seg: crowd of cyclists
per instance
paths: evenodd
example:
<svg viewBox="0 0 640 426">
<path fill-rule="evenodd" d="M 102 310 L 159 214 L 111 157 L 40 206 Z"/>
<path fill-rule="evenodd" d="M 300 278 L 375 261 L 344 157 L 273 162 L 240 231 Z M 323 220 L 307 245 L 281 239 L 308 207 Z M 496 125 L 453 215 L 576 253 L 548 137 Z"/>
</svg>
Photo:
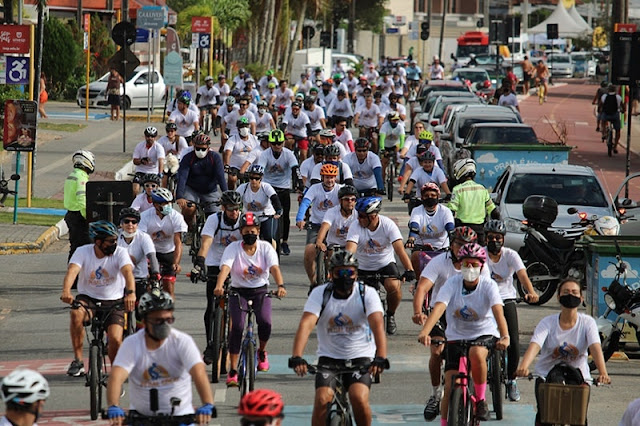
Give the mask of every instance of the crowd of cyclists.
<svg viewBox="0 0 640 426">
<path fill-rule="evenodd" d="M 122 424 L 125 414 L 119 406 L 122 385 L 129 380 L 130 409 L 151 416 L 146 388 L 157 387 L 160 392 L 160 412 L 171 412 L 169 397 L 178 396 L 182 401 L 175 414 L 192 414 L 191 382 L 195 383 L 202 405 L 195 412 L 199 424 L 207 423 L 215 409 L 204 366 L 212 361 L 211 341 L 201 355 L 192 338 L 172 327 L 176 277 L 181 271 L 183 247 L 194 243 L 183 238 L 194 229 L 200 205 L 206 217 L 189 277 L 206 281 L 204 324 L 209 337 L 215 297 L 234 290 L 241 297 L 229 299 L 230 318 L 228 387 L 238 386 L 237 363 L 245 320 L 244 304 L 251 300 L 255 309 L 259 340 L 258 371 L 270 370 L 267 346 L 272 330 L 270 280 L 275 284 L 277 297 L 286 297 L 285 273 L 280 269 L 280 257 L 292 254 L 288 243 L 293 195 L 299 194 L 294 226 L 307 232 L 302 262 L 309 281 L 309 295 L 295 336 L 289 364 L 299 376 L 308 373 L 304 350 L 312 330 L 317 327 L 318 368 L 327 374 L 317 375 L 312 424 L 323 424 L 335 385 L 332 374 L 339 371 L 346 383 L 357 424 L 371 424 L 369 393 L 371 377 L 389 368 L 387 336 L 397 333 L 396 313 L 401 304 L 403 284 L 415 281 L 412 322 L 423 327 L 417 340 L 430 348 L 429 372 L 433 389 L 424 409 L 425 420 L 433 420 L 441 412 L 443 425 L 447 424 L 448 395 L 461 353 L 456 341 L 495 338 L 497 349 L 508 350 L 508 397 L 512 402 L 521 399 L 515 376 L 528 374 L 529 365 L 540 348 L 545 361 L 536 363 L 536 371 L 544 376 L 557 361 L 567 361 L 589 377 L 585 353 L 589 347 L 603 383 L 610 383 L 592 318 L 575 313 L 582 296 L 579 283 L 570 280 L 559 287 L 560 320 L 549 319 L 536 332 L 521 364 L 514 273 L 527 292 L 526 301 L 534 304 L 538 299 L 519 254 L 503 245 L 506 229 L 485 187 L 474 181 L 477 166 L 471 158 L 456 161 L 452 176 L 446 176 L 440 152 L 423 123 L 415 123 L 409 136 L 405 130 L 407 90 L 422 74 L 399 66 L 390 73 L 365 62 L 365 73 L 358 78 L 337 63 L 331 79 L 325 79 L 320 68 L 302 76 L 292 90 L 269 71 L 256 82 L 242 69 L 229 89 L 224 75 L 206 78 L 193 103 L 189 91 L 178 94 L 161 139 L 155 126 L 147 127 L 134 152 L 134 204 L 121 210 L 117 222 L 81 222 L 86 216 L 78 206 L 68 203 L 72 250 L 60 300 L 67 304 L 76 301 L 90 309 L 71 310 L 71 335 L 74 357 L 67 374 L 77 377 L 85 373 L 82 357 L 83 326 L 95 304 L 126 303 L 107 321 L 109 357 L 112 363 L 107 393 L 111 424 Z M 410 223 L 402 227 L 382 213 L 386 164 L 406 161 L 398 189 L 410 204 Z M 474 346 L 470 353 L 478 419 L 488 420 L 486 347 Z M 270 409 L 253 409 L 251 400 L 240 402 L 240 414 L 278 424 L 282 418 L 282 399 L 272 393 L 257 397 L 256 401 L 274 398 Z M 71 182 L 86 181 L 95 168 L 95 158 L 89 151 L 73 154 L 74 171 L 68 191 L 82 200 L 82 193 Z M 198 130 L 201 117 L 208 112 L 220 118 L 221 146 L 214 151 L 211 136 Z M 135 303 L 140 331 L 123 340 L 123 311 L 133 311 Z M 168 155 L 179 161 L 174 192 L 167 187 Z M 326 253 L 328 275 L 319 281 L 316 272 L 318 252 Z M 576 352 L 553 352 L 559 341 L 576 346 Z M 147 292 L 150 279 L 163 285 Z M 381 301 L 376 282 L 383 288 L 386 299 Z M 350 125 L 357 127 L 359 138 L 352 137 Z M 72 286 L 77 280 L 77 296 L 72 296 Z M 441 382 L 441 366 L 444 361 L 445 381 Z"/>
</svg>

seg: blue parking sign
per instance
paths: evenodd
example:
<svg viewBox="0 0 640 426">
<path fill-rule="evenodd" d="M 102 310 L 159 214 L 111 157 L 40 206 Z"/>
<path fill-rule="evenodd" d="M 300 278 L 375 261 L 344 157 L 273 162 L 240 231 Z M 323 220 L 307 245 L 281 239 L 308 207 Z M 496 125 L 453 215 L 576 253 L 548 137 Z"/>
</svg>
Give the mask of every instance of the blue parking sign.
<svg viewBox="0 0 640 426">
<path fill-rule="evenodd" d="M 7 56 L 6 75 L 6 84 L 27 84 L 29 81 L 29 58 L 27 57 Z"/>
</svg>

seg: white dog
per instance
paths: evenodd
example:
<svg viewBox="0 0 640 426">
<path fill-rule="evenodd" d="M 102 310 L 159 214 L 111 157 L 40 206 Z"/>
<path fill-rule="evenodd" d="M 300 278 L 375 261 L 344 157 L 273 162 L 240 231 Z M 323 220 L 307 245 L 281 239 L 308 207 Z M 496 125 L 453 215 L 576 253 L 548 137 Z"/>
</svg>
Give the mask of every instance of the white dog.
<svg viewBox="0 0 640 426">
<path fill-rule="evenodd" d="M 177 174 L 179 167 L 179 160 L 174 154 L 170 153 L 166 155 L 164 169 L 164 173 L 170 173 L 173 175 Z"/>
</svg>

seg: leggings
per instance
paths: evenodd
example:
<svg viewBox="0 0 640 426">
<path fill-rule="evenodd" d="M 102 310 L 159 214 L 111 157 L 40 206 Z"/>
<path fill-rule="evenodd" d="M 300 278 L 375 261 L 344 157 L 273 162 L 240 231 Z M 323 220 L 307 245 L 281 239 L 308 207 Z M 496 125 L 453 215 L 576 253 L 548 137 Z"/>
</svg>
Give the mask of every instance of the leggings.
<svg viewBox="0 0 640 426">
<path fill-rule="evenodd" d="M 512 299 L 506 299 L 504 302 L 504 315 L 507 323 L 510 340 L 510 344 L 507 349 L 508 359 L 508 363 L 507 370 L 509 379 L 515 378 L 515 374 L 519 361 L 520 354 L 519 341 L 519 332 L 517 310 L 515 301 Z"/>
<path fill-rule="evenodd" d="M 274 188 L 282 205 L 283 213 L 281 220 L 283 226 L 279 226 L 278 233 L 279 237 L 278 240 L 287 241 L 289 236 L 290 226 L 290 212 L 291 208 L 290 191 L 288 188 Z"/>
<path fill-rule="evenodd" d="M 214 307 L 214 290 L 216 286 L 217 281 L 217 277 L 219 273 L 219 266 L 207 266 L 207 278 L 206 289 L 207 305 L 204 316 L 204 320 L 206 333 L 207 346 L 210 342 L 209 341 L 211 334 L 210 326 L 211 328 L 211 321 L 210 317 L 213 315 Z"/>
<path fill-rule="evenodd" d="M 260 239 L 265 241 L 271 243 L 273 239 L 277 239 L 278 233 L 278 224 L 279 220 L 274 219 L 273 217 L 269 217 L 266 221 L 261 222 L 260 233 Z"/>
<path fill-rule="evenodd" d="M 240 297 L 234 296 L 230 296 L 229 301 L 229 309 L 232 324 L 229 339 L 229 353 L 234 354 L 239 354 L 241 346 L 246 314 L 241 308 L 247 310 L 247 300 L 252 300 L 258 328 L 258 334 L 259 340 L 265 342 L 269 340 L 271 332 L 271 299 L 265 296 L 268 290 L 266 285 L 258 288 L 242 288 L 232 287 L 232 290 L 239 293 Z"/>
</svg>

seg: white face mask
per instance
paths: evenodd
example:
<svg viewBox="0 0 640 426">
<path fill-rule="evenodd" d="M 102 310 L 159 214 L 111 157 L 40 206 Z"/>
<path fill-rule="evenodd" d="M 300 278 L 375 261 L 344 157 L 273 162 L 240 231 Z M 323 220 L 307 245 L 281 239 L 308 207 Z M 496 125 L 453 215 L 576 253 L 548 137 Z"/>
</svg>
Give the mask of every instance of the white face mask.
<svg viewBox="0 0 640 426">
<path fill-rule="evenodd" d="M 263 108 L 259 108 L 258 110 L 260 115 L 262 115 L 266 113 L 266 109 Z"/>
<path fill-rule="evenodd" d="M 480 276 L 481 268 L 480 266 L 476 267 L 468 267 L 462 266 L 461 268 L 461 272 L 464 280 L 468 282 L 474 282 Z"/>
<path fill-rule="evenodd" d="M 123 230 L 122 233 L 125 238 L 131 238 L 135 236 L 137 231 L 135 231 L 132 233 L 126 232 L 128 231 Z"/>
<path fill-rule="evenodd" d="M 207 153 L 207 151 L 203 151 L 195 150 L 195 155 L 200 159 L 202 159 L 206 157 Z"/>
<path fill-rule="evenodd" d="M 249 128 L 245 127 L 239 129 L 239 133 L 241 137 L 247 137 L 249 134 Z"/>
</svg>

